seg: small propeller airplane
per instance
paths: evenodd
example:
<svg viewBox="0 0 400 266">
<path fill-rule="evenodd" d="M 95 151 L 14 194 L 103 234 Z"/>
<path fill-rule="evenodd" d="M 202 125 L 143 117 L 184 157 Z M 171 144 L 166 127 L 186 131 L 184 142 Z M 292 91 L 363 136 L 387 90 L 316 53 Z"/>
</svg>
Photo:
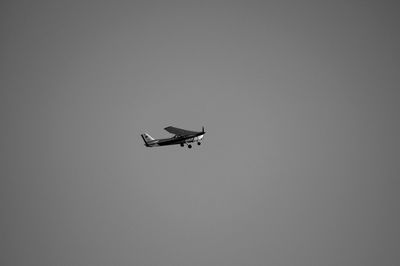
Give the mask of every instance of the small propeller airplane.
<svg viewBox="0 0 400 266">
<path fill-rule="evenodd" d="M 170 126 L 163 129 L 170 133 L 175 135 L 171 138 L 157 139 L 152 138 L 148 133 L 140 134 L 146 144 L 143 144 L 147 147 L 174 145 L 179 144 L 182 148 L 187 143 L 188 148 L 192 148 L 192 145 L 188 143 L 198 142 L 196 144 L 200 145 L 205 133 L 203 125 L 201 132 L 190 131 Z"/>
</svg>

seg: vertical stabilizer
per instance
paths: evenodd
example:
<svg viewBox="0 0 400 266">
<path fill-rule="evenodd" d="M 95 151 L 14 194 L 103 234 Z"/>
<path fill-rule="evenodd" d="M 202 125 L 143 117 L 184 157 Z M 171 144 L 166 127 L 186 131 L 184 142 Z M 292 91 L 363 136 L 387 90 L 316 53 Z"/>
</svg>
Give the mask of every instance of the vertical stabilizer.
<svg viewBox="0 0 400 266">
<path fill-rule="evenodd" d="M 149 147 L 151 145 L 149 144 L 153 144 L 155 141 L 156 140 L 149 135 L 150 134 L 145 133 L 143 134 L 141 134 L 141 136 L 145 143 L 145 146 Z"/>
<path fill-rule="evenodd" d="M 145 136 L 144 137 L 146 142 L 150 142 L 154 140 L 154 138 L 152 138 L 149 134 L 145 133 L 141 135 Z"/>
</svg>

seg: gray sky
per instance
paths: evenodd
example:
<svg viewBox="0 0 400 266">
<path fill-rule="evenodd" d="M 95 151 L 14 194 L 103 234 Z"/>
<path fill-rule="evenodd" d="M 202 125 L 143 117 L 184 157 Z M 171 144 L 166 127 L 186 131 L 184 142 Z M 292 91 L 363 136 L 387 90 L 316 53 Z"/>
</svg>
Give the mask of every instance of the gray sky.
<svg viewBox="0 0 400 266">
<path fill-rule="evenodd" d="M 121 265 L 156 266 L 251 265 L 399 265 L 399 163 L 400 45 L 398 7 L 390 1 L 79 1 L 2 1 L 0 8 L 0 113 L 1 119 L 0 144 L 1 174 L 0 193 L 0 265 Z M 145 131 L 157 138 L 169 136 L 162 128 L 170 125 L 197 131 L 204 125 L 207 132 L 202 146 L 195 145 L 191 150 L 178 146 L 145 148 L 139 135 Z"/>
</svg>

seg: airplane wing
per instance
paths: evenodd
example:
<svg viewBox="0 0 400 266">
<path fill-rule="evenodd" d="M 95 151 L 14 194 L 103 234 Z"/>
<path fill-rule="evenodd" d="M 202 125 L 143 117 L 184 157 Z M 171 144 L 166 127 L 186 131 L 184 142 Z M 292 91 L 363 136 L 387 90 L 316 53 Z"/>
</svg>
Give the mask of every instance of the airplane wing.
<svg viewBox="0 0 400 266">
<path fill-rule="evenodd" d="M 191 135 L 197 134 L 198 132 L 191 131 L 178 128 L 170 126 L 163 129 L 167 130 L 166 131 L 172 134 L 174 134 L 178 136 L 182 136 Z"/>
</svg>

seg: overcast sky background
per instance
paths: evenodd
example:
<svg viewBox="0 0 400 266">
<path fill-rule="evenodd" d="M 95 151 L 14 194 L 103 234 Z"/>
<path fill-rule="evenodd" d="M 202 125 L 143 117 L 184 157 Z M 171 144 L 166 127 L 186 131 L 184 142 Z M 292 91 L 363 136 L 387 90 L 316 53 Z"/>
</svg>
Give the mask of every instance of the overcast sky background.
<svg viewBox="0 0 400 266">
<path fill-rule="evenodd" d="M 398 9 L 396 1 L 3 1 L 0 5 L 0 157 L 1 161 L 0 180 L 0 265 L 85 265 L 189 266 L 316 265 L 400 265 L 399 172 L 400 43 Z M 203 144 L 189 149 L 178 146 L 146 148 L 139 134 L 146 132 L 157 138 L 170 136 L 163 128 L 170 125 L 191 130 L 207 130 Z"/>
</svg>

